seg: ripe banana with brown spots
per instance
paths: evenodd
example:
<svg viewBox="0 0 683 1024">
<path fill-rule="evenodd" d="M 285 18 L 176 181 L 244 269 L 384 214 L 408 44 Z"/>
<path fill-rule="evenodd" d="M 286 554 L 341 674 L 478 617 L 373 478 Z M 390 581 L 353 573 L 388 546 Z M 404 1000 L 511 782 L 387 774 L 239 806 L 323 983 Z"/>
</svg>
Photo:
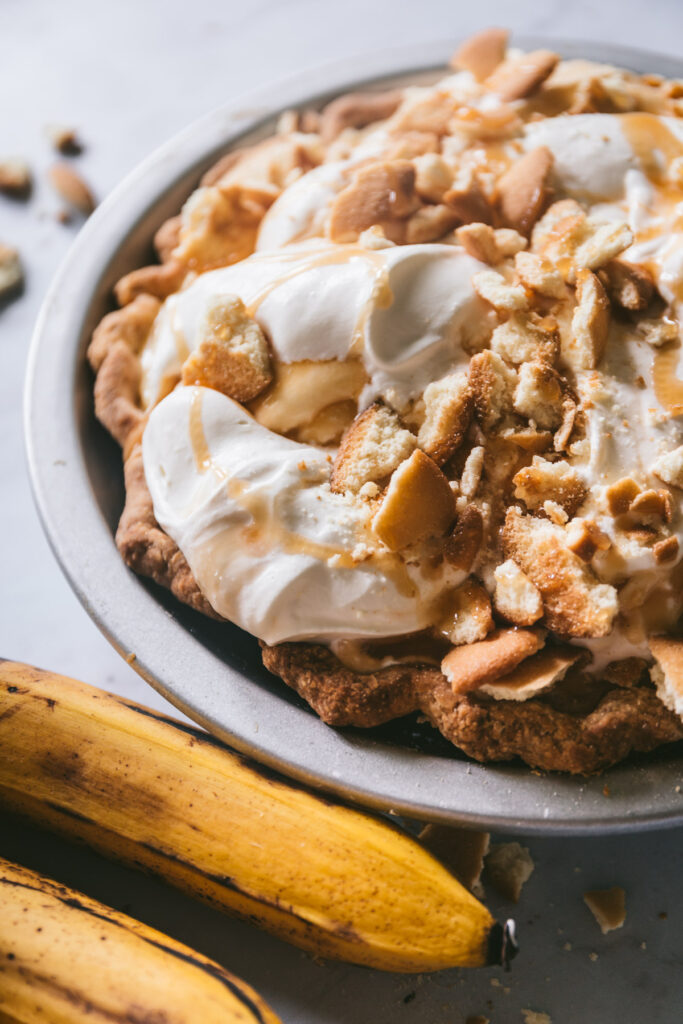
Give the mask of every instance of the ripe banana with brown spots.
<svg viewBox="0 0 683 1024">
<path fill-rule="evenodd" d="M 39 874 L 0 858 L 0 1022 L 87 1022 L 91 1024 L 109 1024 L 113 1021 L 182 1024 L 279 1024 L 279 1020 L 254 991 L 215 962 L 150 927 Z"/>
<path fill-rule="evenodd" d="M 268 770 L 232 752 L 210 736 L 125 699 L 66 678 L 19 663 L 0 662 L 0 805 L 89 845 L 108 856 L 149 871 L 215 907 L 248 920 L 313 954 L 393 971 L 434 971 L 442 968 L 506 962 L 515 948 L 509 927 L 496 924 L 487 909 L 431 854 L 399 827 L 273 776 Z"/>
</svg>

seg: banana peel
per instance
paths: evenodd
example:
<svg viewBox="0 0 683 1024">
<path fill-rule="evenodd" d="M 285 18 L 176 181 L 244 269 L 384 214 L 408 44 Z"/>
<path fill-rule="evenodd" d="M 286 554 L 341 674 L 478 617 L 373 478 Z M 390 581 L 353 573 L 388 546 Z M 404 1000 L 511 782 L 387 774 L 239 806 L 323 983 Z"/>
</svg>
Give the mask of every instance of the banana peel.
<svg viewBox="0 0 683 1024">
<path fill-rule="evenodd" d="M 163 934 L 76 891 L 35 872 L 0 858 L 0 964 L 0 1022 L 75 1024 L 82 1020 L 92 1024 L 109 1024 L 113 1021 L 173 1022 L 177 1024 L 280 1024 L 279 1019 L 251 988 L 215 962 Z"/>
<path fill-rule="evenodd" d="M 317 956 L 400 972 L 425 972 L 451 967 L 507 963 L 516 950 L 513 924 L 497 925 L 488 910 L 433 856 L 408 834 L 386 821 L 279 778 L 204 733 L 126 699 L 77 681 L 20 663 L 0 662 L 0 805 L 129 865 L 152 873 L 214 907 L 247 920 Z"/>
</svg>

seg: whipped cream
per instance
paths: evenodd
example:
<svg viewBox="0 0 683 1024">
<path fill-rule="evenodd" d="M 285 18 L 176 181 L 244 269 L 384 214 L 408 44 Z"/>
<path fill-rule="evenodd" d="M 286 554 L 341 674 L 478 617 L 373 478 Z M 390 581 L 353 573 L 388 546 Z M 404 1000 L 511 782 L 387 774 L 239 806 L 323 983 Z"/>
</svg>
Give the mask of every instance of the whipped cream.
<svg viewBox="0 0 683 1024">
<path fill-rule="evenodd" d="M 348 170 L 352 165 L 352 160 L 323 163 L 308 172 L 284 190 L 269 209 L 261 222 L 256 247 L 257 251 L 275 250 L 308 237 L 323 235 L 325 217 L 330 203 L 348 182 Z"/>
<path fill-rule="evenodd" d="M 574 198 L 595 201 L 622 198 L 624 191 L 624 181 L 628 170 L 639 166 L 636 156 L 625 134 L 619 116 L 607 114 L 585 114 L 568 117 L 549 118 L 528 124 L 524 127 L 523 146 L 529 150 L 544 145 L 550 149 L 554 158 L 554 176 L 566 193 Z"/>
<path fill-rule="evenodd" d="M 258 253 L 234 265 L 203 274 L 183 290 L 165 301 L 141 357 L 143 371 L 142 398 L 148 408 L 167 392 L 164 382 L 179 374 L 184 359 L 198 346 L 203 313 L 208 303 L 224 295 L 238 295 L 268 335 L 275 356 L 282 364 L 308 360 L 346 360 L 352 353 L 363 359 L 370 381 L 361 398 L 361 406 L 390 391 L 395 404 L 419 394 L 429 382 L 444 375 L 451 367 L 467 363 L 469 356 L 463 347 L 487 320 L 486 306 L 471 288 L 472 275 L 485 267 L 458 247 L 440 244 L 396 246 L 371 251 L 359 245 L 332 245 L 319 240 L 291 246 L 273 253 Z"/>
<path fill-rule="evenodd" d="M 368 507 L 359 499 L 334 493 L 329 488 L 330 463 L 319 449 L 295 443 L 260 426 L 243 407 L 215 390 L 183 386 L 167 397 L 152 411 L 143 438 L 144 466 L 157 520 L 182 551 L 204 595 L 218 613 L 272 645 L 287 640 L 390 636 L 414 632 L 430 625 L 440 595 L 461 581 L 466 574 L 445 566 L 438 572 L 423 577 L 418 567 L 405 564 L 397 555 L 380 551 L 370 532 Z"/>
</svg>

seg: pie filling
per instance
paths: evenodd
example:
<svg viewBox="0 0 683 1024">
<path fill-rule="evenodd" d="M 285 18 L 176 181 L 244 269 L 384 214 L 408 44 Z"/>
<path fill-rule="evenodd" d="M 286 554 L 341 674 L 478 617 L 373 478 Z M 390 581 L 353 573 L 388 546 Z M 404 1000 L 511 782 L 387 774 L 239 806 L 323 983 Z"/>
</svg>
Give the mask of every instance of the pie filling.
<svg viewBox="0 0 683 1024">
<path fill-rule="evenodd" d="M 455 692 L 513 701 L 534 699 L 573 672 L 610 674 L 628 687 L 655 658 L 653 681 L 664 704 L 680 713 L 683 703 L 678 633 L 683 604 L 683 372 L 680 330 L 683 284 L 683 84 L 545 53 L 496 52 L 500 37 L 484 34 L 454 57 L 454 69 L 432 85 L 339 99 L 323 111 L 285 115 L 274 138 L 222 160 L 159 239 L 162 266 L 134 272 L 117 286 L 125 315 L 150 294 L 159 300 L 136 335 L 144 473 L 158 524 L 180 549 L 202 594 L 216 612 L 271 645 L 302 640 L 327 645 L 344 664 L 361 673 L 404 662 L 439 665 Z"/>
</svg>

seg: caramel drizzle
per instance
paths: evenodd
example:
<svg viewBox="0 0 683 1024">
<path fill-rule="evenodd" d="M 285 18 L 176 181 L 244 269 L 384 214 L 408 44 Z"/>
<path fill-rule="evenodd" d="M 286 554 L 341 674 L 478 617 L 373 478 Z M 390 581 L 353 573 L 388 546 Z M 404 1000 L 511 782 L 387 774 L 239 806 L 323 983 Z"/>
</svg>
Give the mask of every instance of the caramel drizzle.
<svg viewBox="0 0 683 1024">
<path fill-rule="evenodd" d="M 652 368 L 653 385 L 656 397 L 661 406 L 672 416 L 683 415 L 683 381 L 676 375 L 681 352 L 680 342 L 655 351 Z"/>
<path fill-rule="evenodd" d="M 620 115 L 623 131 L 643 171 L 657 190 L 657 200 L 664 216 L 672 212 L 672 208 L 681 201 L 681 190 L 667 180 L 667 170 L 672 161 L 683 156 L 683 144 L 662 121 L 659 116 L 644 112 L 633 112 Z M 656 351 L 653 359 L 652 370 L 653 384 L 656 397 L 661 406 L 672 416 L 683 415 L 683 382 L 676 376 L 680 355 L 680 344 L 675 344 Z M 658 234 L 661 229 L 657 225 L 638 233 L 638 240 L 643 241 Z M 672 230 L 679 230 L 683 225 L 680 217 L 675 217 L 670 226 Z M 674 289 L 678 299 L 683 298 L 683 282 Z"/>
<path fill-rule="evenodd" d="M 429 629 L 416 633 L 382 638 L 332 640 L 331 648 L 336 657 L 345 665 L 355 671 L 362 673 L 374 672 L 390 664 L 425 664 L 439 666 L 450 647 L 449 642 L 437 637 Z"/>
<path fill-rule="evenodd" d="M 644 112 L 636 112 L 619 115 L 624 134 L 632 149 L 645 175 L 657 190 L 656 202 L 661 216 L 667 218 L 669 229 L 673 231 L 680 230 L 683 226 L 683 218 L 675 214 L 675 207 L 681 202 L 681 189 L 667 179 L 667 170 L 672 161 L 683 156 L 683 144 L 661 120 L 659 116 Z M 661 233 L 661 225 L 655 224 L 636 233 L 639 242 L 647 241 Z"/>
<path fill-rule="evenodd" d="M 678 157 L 683 155 L 683 144 L 662 121 L 658 115 L 644 112 L 634 112 L 620 115 L 623 131 L 646 176 L 656 185 L 666 193 L 670 192 L 680 202 L 680 190 L 667 188 L 666 172 L 669 164 Z M 664 157 L 663 165 L 659 158 L 660 155 Z"/>
<path fill-rule="evenodd" d="M 239 528 L 237 537 L 232 536 L 233 530 L 223 540 L 228 544 L 243 544 L 260 555 L 279 549 L 288 554 L 302 554 L 326 562 L 330 559 L 335 558 L 335 568 L 356 569 L 360 563 L 345 549 L 311 540 L 289 530 L 272 515 L 267 498 L 263 495 L 249 490 L 246 482 L 235 479 L 228 480 L 227 474 L 212 458 L 204 431 L 201 415 L 203 395 L 198 387 L 192 394 L 189 416 L 189 432 L 196 468 L 202 475 L 211 469 L 219 479 L 227 482 L 227 492 L 230 498 L 248 512 L 252 520 L 248 525 Z M 392 581 L 401 595 L 407 597 L 417 597 L 417 589 L 401 559 L 391 552 L 374 552 L 368 559 L 376 569 Z"/>
<path fill-rule="evenodd" d="M 189 435 L 196 467 L 201 475 L 211 469 L 220 480 L 228 479 L 226 473 L 212 458 L 205 434 L 202 421 L 202 412 L 203 396 L 201 388 L 193 388 L 190 404 L 189 419 Z"/>
<path fill-rule="evenodd" d="M 300 254 L 289 254 L 289 259 L 298 263 L 295 267 L 268 284 L 253 298 L 247 307 L 248 316 L 254 317 L 261 305 L 270 294 L 284 283 L 309 270 L 328 265 L 342 265 L 355 258 L 360 258 L 370 264 L 374 271 L 374 282 L 369 296 L 362 308 L 353 332 L 353 341 L 349 354 L 357 354 L 362 347 L 368 320 L 374 308 L 386 309 L 390 307 L 394 298 L 389 282 L 388 271 L 384 261 L 379 253 L 354 244 L 349 244 L 331 250 L 327 248 L 316 250 L 302 259 Z"/>
<path fill-rule="evenodd" d="M 361 564 L 349 551 L 337 546 L 314 541 L 293 532 L 284 527 L 281 522 L 272 516 L 267 499 L 264 495 L 248 491 L 245 482 L 232 479 L 228 484 L 228 495 L 251 515 L 253 521 L 241 530 L 241 539 L 246 546 L 262 554 L 278 549 L 288 554 L 301 554 L 323 561 L 335 560 L 335 568 L 346 569 L 358 569 Z M 406 597 L 416 597 L 417 589 L 409 575 L 406 566 L 398 556 L 392 553 L 374 552 L 367 560 L 381 573 L 391 579 L 399 593 Z"/>
</svg>

